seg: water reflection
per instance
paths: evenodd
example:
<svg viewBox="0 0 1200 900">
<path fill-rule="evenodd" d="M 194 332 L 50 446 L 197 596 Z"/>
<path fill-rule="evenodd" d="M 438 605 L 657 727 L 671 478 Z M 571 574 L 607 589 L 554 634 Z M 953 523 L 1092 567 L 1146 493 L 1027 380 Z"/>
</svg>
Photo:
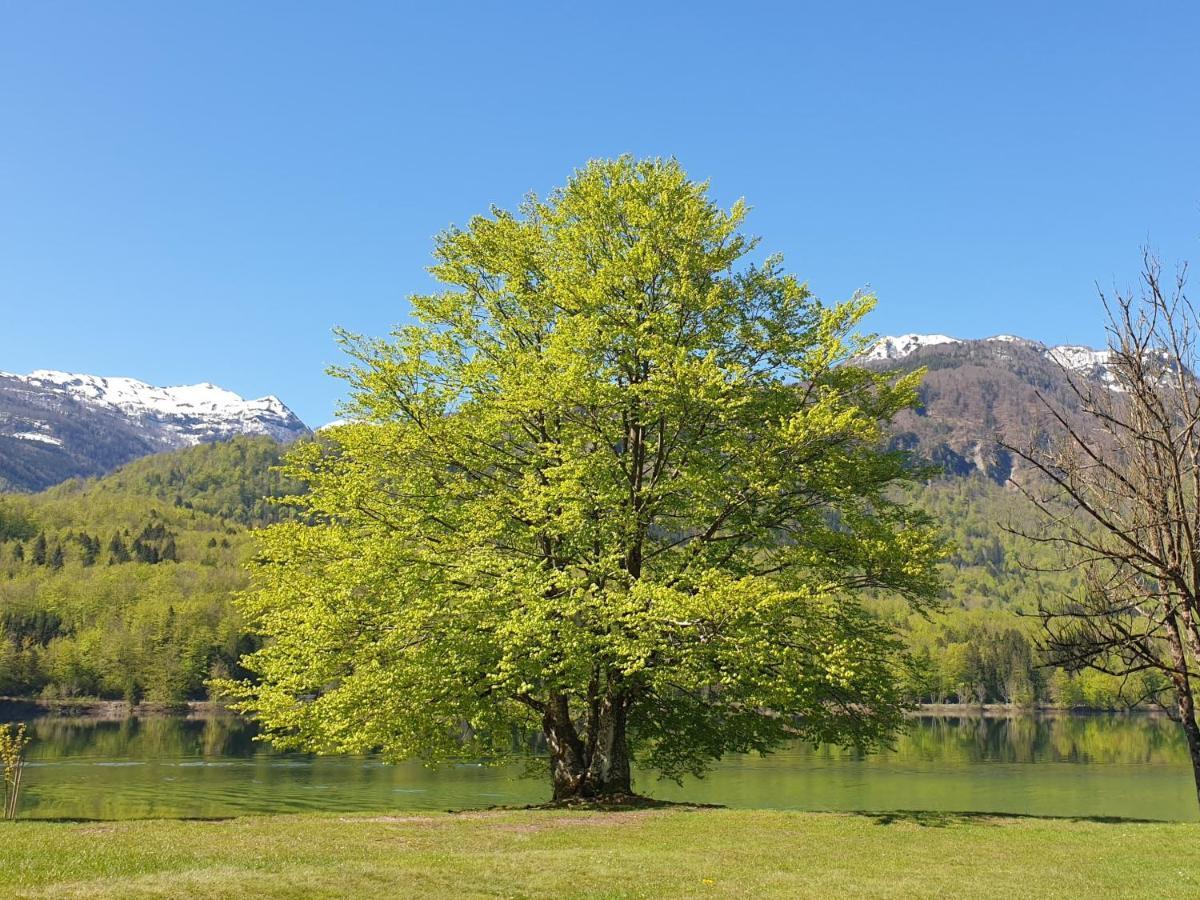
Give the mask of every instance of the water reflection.
<svg viewBox="0 0 1200 900">
<path fill-rule="evenodd" d="M 896 752 L 902 756 L 911 756 L 931 761 L 1028 763 L 1047 762 L 1142 765 L 1157 764 L 1183 764 L 1187 762 L 1186 747 L 1176 725 L 1165 717 L 1146 715 L 1074 715 L 994 717 L 970 716 L 923 717 L 914 720 L 912 729 L 897 742 Z"/>
<path fill-rule="evenodd" d="M 1165 718 L 1142 715 L 1061 715 L 1002 718 L 955 716 L 917 718 L 891 751 L 864 757 L 835 747 L 796 745 L 766 757 L 734 757 L 724 761 L 706 778 L 679 786 L 642 775 L 638 788 L 657 796 L 741 806 L 812 809 L 914 809 L 996 811 L 1045 815 L 1097 815 L 1196 820 L 1186 749 L 1176 726 Z M 275 752 L 256 740 L 253 724 L 227 716 L 196 719 L 158 717 L 112 721 L 50 717 L 31 720 L 30 766 L 23 812 L 25 816 L 74 817 L 204 816 L 313 810 L 345 811 L 408 808 L 439 809 L 542 801 L 546 792 L 542 780 L 520 778 L 526 766 L 491 767 L 469 762 L 431 770 L 414 763 L 391 766 L 370 758 L 316 758 Z"/>
</svg>

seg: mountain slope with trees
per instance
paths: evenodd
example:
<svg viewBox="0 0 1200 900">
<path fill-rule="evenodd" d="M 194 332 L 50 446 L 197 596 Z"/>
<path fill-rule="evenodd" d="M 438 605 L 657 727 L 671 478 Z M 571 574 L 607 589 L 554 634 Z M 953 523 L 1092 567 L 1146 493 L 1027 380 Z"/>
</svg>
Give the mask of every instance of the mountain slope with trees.
<svg viewBox="0 0 1200 900">
<path fill-rule="evenodd" d="M 100 479 L 73 480 L 36 495 L 0 494 L 0 694 L 94 695 L 171 701 L 205 696 L 204 678 L 232 670 L 241 650 L 250 646 L 228 597 L 247 583 L 243 566 L 253 553 L 252 529 L 281 520 L 289 511 L 269 499 L 297 490 L 273 470 L 282 448 L 267 438 L 241 438 L 142 458 Z M 1095 672 L 1071 676 L 1042 667 L 1033 646 L 1039 623 L 1033 616 L 1040 598 L 1071 596 L 1083 587 L 1075 570 L 1053 571 L 1059 560 L 1008 533 L 1004 526 L 1026 524 L 1032 512 L 1024 496 L 999 481 L 1007 466 L 975 466 L 975 458 L 1004 460 L 994 443 L 996 433 L 1024 434 L 1038 390 L 1066 397 L 1062 371 L 1034 341 L 926 342 L 893 340 L 900 356 L 868 361 L 870 366 L 908 370 L 927 365 L 921 410 L 898 416 L 892 441 L 948 465 L 946 474 L 911 489 L 914 501 L 937 521 L 954 549 L 943 565 L 947 589 L 945 610 L 926 618 L 883 600 L 872 609 L 900 630 L 918 660 L 913 691 L 926 702 L 1056 703 L 1110 708 L 1145 693 L 1144 678 L 1127 683 Z"/>
<path fill-rule="evenodd" d="M 902 374 L 925 368 L 918 407 L 901 412 L 892 423 L 893 445 L 916 453 L 940 467 L 947 477 L 980 473 L 999 485 L 1026 477 L 1019 458 L 998 443 L 1022 446 L 1041 441 L 1053 426 L 1046 411 L 1046 402 L 1076 418 L 1081 406 L 1068 378 L 1073 374 L 1082 381 L 1102 388 L 1109 385 L 1112 376 L 1106 364 L 1106 351 L 1077 346 L 1048 347 L 1036 341 L 1005 335 L 982 340 L 959 340 L 940 335 L 909 335 L 883 338 L 859 362 L 868 368 Z"/>
<path fill-rule="evenodd" d="M 204 697 L 204 678 L 236 671 L 237 660 L 250 646 L 229 598 L 246 583 L 245 564 L 253 551 L 250 530 L 283 518 L 287 510 L 266 500 L 294 490 L 274 471 L 282 448 L 269 438 L 240 438 L 142 459 L 101 480 L 71 481 L 37 495 L 0 496 L 0 695 L 97 696 L 167 703 Z"/>
</svg>

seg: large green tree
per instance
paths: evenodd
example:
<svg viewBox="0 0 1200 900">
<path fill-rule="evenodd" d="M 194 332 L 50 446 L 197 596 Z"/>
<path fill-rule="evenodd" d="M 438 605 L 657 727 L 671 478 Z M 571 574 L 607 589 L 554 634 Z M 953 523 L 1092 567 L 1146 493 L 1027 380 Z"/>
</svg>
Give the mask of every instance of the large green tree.
<svg viewBox="0 0 1200 900">
<path fill-rule="evenodd" d="M 872 747 L 901 723 L 903 654 L 892 634 L 862 609 L 864 591 L 889 591 L 920 607 L 936 594 L 939 541 L 923 516 L 893 501 L 890 487 L 911 477 L 905 457 L 882 449 L 887 419 L 915 401 L 916 376 L 890 377 L 845 364 L 863 345 L 853 334 L 872 297 L 824 306 L 773 257 L 751 265 L 755 243 L 740 232 L 745 206 L 724 211 L 674 161 L 622 159 L 590 163 L 547 199 L 529 198 L 516 214 L 496 209 L 438 237 L 432 271 L 446 289 L 412 299 L 414 321 L 383 341 L 342 336 L 353 363 L 337 372 L 350 384 L 349 421 L 294 451 L 286 474 L 307 483 L 302 517 L 266 531 L 254 589 L 240 602 L 266 644 L 243 662 L 258 678 L 226 686 L 280 744 L 329 753 L 381 750 L 392 757 L 502 756 L 520 750 L 531 732 L 546 736 L 555 799 L 628 795 L 632 760 L 671 777 L 699 771 L 726 752 L 764 751 L 794 737 Z"/>
</svg>

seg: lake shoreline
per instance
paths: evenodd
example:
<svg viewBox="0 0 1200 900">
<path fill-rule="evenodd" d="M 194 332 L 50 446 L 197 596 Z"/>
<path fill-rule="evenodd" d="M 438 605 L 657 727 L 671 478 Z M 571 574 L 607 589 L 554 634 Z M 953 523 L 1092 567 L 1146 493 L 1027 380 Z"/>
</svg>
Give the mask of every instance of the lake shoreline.
<svg viewBox="0 0 1200 900">
<path fill-rule="evenodd" d="M 168 716 L 193 719 L 238 715 L 217 701 L 192 701 L 172 705 L 148 703 L 130 704 L 126 701 L 91 698 L 78 698 L 66 700 L 50 700 L 38 698 L 0 697 L 0 719 L 26 719 L 46 717 L 81 718 L 99 720 L 119 720 L 132 717 Z"/>
<path fill-rule="evenodd" d="M 1160 708 L 1146 706 L 1121 709 L 1073 706 L 1038 705 L 1033 707 L 1010 704 L 947 704 L 921 704 L 908 715 L 917 717 L 938 716 L 981 717 L 990 718 L 1017 718 L 1033 716 L 1059 716 L 1064 715 L 1077 716 L 1099 715 L 1166 716 Z"/>
<path fill-rule="evenodd" d="M 1147 715 L 1009 715 L 1007 710 L 973 710 L 963 714 L 914 715 L 880 753 L 791 740 L 768 754 L 726 754 L 704 776 L 675 783 L 639 766 L 634 773 L 639 792 L 663 801 L 722 805 L 744 809 L 842 810 L 881 809 L 972 810 L 1031 815 L 1108 816 L 1192 821 L 1196 816 L 1186 752 L 1179 729 L 1165 718 Z M 389 814 L 502 806 L 519 807 L 546 802 L 545 756 L 524 742 L 493 758 L 448 759 L 434 766 L 421 759 L 389 760 L 376 754 L 324 756 L 271 747 L 252 720 L 203 707 L 181 714 L 128 716 L 108 718 L 79 716 L 76 710 L 26 719 L 30 742 L 26 814 L 44 818 L 200 817 L 316 811 Z"/>
<path fill-rule="evenodd" d="M 45 717 L 84 718 L 104 721 L 161 716 L 201 719 L 219 716 L 235 716 L 239 714 L 217 701 L 191 701 L 174 705 L 142 703 L 132 705 L 125 701 L 94 698 L 50 699 L 22 697 L 0 697 L 0 719 L 18 720 Z M 1139 707 L 1128 709 L 1113 709 L 1043 705 L 1031 707 L 1008 704 L 921 704 L 909 713 L 909 717 L 937 717 L 1020 718 L 1036 716 L 1083 715 L 1102 715 L 1165 716 L 1162 710 L 1151 707 Z"/>
</svg>

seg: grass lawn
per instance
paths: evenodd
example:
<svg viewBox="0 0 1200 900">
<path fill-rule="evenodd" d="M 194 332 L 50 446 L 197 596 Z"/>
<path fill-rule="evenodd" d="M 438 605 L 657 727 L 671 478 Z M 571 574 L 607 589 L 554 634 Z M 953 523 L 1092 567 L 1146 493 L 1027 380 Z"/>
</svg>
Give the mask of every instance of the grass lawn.
<svg viewBox="0 0 1200 900">
<path fill-rule="evenodd" d="M 1061 820 L 925 813 L 825 814 L 709 809 L 673 809 L 626 812 L 516 811 L 390 816 L 274 816 L 205 821 L 28 822 L 0 823 L 0 895 L 22 897 L 657 897 L 661 896 L 834 897 L 1200 897 L 1200 825 Z"/>
</svg>

